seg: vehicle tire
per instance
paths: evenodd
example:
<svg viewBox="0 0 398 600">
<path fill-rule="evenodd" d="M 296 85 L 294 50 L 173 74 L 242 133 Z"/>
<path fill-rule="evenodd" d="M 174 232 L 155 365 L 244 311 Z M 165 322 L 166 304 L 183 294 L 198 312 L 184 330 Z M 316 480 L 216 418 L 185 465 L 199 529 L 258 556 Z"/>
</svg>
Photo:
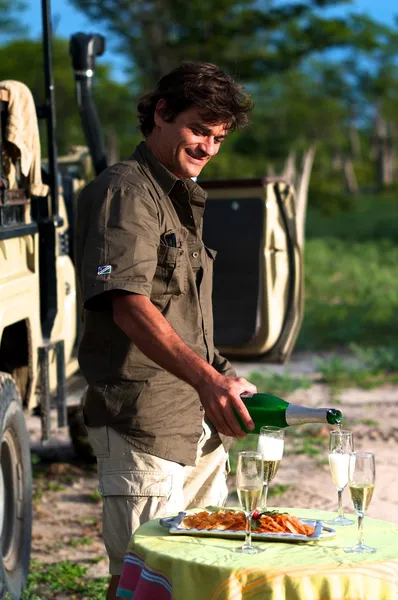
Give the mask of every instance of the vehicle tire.
<svg viewBox="0 0 398 600">
<path fill-rule="evenodd" d="M 32 482 L 31 461 L 29 439 L 21 402 L 14 380 L 9 374 L 0 372 L 0 551 L 0 600 L 7 598 L 14 600 L 19 600 L 26 582 L 29 568 L 32 524 Z"/>
</svg>

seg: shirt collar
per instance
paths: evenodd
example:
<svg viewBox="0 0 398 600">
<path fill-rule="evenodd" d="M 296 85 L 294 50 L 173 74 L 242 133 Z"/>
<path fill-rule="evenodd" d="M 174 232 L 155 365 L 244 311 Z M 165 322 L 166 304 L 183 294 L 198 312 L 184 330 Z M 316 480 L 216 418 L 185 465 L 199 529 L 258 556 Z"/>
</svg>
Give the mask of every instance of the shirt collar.
<svg viewBox="0 0 398 600">
<path fill-rule="evenodd" d="M 184 184 L 191 196 L 196 196 L 196 197 L 204 202 L 208 194 L 195 182 L 191 178 L 179 179 L 173 174 L 162 164 L 158 160 L 153 154 L 144 141 L 142 141 L 137 147 L 134 153 L 134 158 L 138 158 L 137 154 L 141 155 L 149 167 L 152 175 L 165 194 L 170 195 L 176 183 L 180 181 Z"/>
</svg>

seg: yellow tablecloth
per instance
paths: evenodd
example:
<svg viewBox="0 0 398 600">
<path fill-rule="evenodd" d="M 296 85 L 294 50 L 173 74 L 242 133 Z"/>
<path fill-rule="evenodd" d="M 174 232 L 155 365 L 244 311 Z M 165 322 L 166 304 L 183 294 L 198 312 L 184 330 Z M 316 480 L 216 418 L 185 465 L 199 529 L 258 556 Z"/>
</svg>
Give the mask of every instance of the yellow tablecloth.
<svg viewBox="0 0 398 600">
<path fill-rule="evenodd" d="M 336 528 L 337 536 L 310 543 L 254 542 L 266 551 L 255 555 L 243 555 L 232 551 L 242 542 L 238 540 L 204 537 L 182 536 L 171 534 L 155 520 L 142 525 L 134 534 L 126 559 L 135 569 L 134 581 L 131 587 L 135 591 L 135 595 L 121 585 L 121 598 L 133 598 L 139 600 L 253 600 L 398 600 L 398 525 L 366 517 L 364 523 L 365 543 L 377 548 L 376 554 L 354 555 L 345 553 L 343 549 L 356 543 L 358 536 L 357 525 Z M 333 518 L 335 514 L 323 511 L 287 508 L 280 509 L 300 517 L 327 520 Z"/>
</svg>

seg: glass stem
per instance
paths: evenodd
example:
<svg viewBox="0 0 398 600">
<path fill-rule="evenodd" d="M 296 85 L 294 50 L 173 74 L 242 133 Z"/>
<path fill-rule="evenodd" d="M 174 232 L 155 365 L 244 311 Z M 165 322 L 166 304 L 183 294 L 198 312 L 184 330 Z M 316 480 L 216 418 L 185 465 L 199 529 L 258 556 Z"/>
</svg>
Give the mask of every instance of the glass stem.
<svg viewBox="0 0 398 600">
<path fill-rule="evenodd" d="M 343 490 L 338 490 L 338 517 L 344 518 L 344 514 L 342 502 L 342 496 Z"/>
<path fill-rule="evenodd" d="M 262 508 L 266 510 L 267 504 L 268 484 L 268 482 L 266 481 L 264 481 L 263 486 L 262 504 Z"/>
<path fill-rule="evenodd" d="M 244 546 L 247 547 L 247 546 L 251 546 L 251 523 L 252 513 L 246 513 L 246 527 L 245 538 L 245 542 Z"/>
<path fill-rule="evenodd" d="M 363 546 L 364 542 L 363 541 L 364 534 L 363 533 L 363 526 L 364 516 L 366 515 L 361 514 L 363 515 L 358 515 L 358 528 L 359 538 L 358 542 L 360 546 Z"/>
</svg>

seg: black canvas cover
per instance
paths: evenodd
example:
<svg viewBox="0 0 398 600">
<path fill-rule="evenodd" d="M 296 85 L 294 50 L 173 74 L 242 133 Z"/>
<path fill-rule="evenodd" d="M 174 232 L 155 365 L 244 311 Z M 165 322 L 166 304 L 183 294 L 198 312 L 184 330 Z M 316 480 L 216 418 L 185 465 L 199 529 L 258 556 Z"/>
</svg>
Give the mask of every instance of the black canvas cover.
<svg viewBox="0 0 398 600">
<path fill-rule="evenodd" d="M 265 206 L 263 198 L 243 198 L 236 199 L 207 199 L 204 223 L 204 243 L 218 252 L 214 266 L 213 297 L 214 321 L 214 337 L 216 346 L 240 346 L 250 341 L 255 334 L 258 321 L 260 286 L 260 258 L 263 247 L 264 214 Z"/>
</svg>

